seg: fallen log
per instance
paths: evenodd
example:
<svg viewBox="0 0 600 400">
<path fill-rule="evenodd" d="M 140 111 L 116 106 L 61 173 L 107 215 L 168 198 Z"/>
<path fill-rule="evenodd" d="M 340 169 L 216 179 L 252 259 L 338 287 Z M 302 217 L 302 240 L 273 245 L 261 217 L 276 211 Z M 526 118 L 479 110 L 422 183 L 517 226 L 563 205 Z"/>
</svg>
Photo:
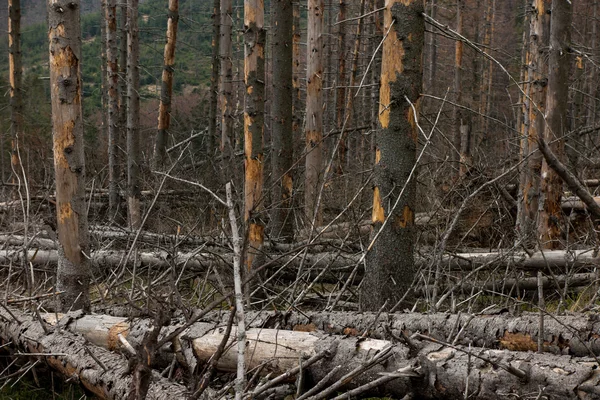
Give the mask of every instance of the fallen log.
<svg viewBox="0 0 600 400">
<path fill-rule="evenodd" d="M 12 310 L 12 315 L 1 309 L 0 314 L 0 339 L 23 352 L 23 357 L 32 352 L 30 357 L 40 359 L 52 368 L 68 378 L 74 379 L 79 382 L 88 390 L 101 399 L 127 399 L 132 379 L 128 372 L 127 360 L 116 353 L 100 348 L 94 347 L 90 348 L 83 337 L 61 329 L 56 329 L 47 333 L 38 321 L 31 317 L 16 310 Z M 181 385 L 174 383 L 155 374 L 148 393 L 147 399 L 168 400 L 175 398 L 185 398 L 186 389 Z"/>
<path fill-rule="evenodd" d="M 593 250 L 553 250 L 551 251 L 537 252 L 532 255 L 524 252 L 500 252 L 445 254 L 441 260 L 442 264 L 451 269 L 470 270 L 484 266 L 491 269 L 501 265 L 509 265 L 514 268 L 528 270 L 541 270 L 549 268 L 570 268 L 597 267 L 600 263 L 600 255 Z M 138 261 L 144 266 L 167 267 L 171 265 L 185 265 L 191 268 L 204 268 L 210 265 L 232 265 L 232 254 L 228 253 L 216 254 L 212 252 L 181 252 L 174 254 L 164 251 L 154 252 L 138 252 Z M 279 256 L 281 255 L 267 255 L 266 261 L 273 266 L 280 266 L 287 264 L 291 267 L 296 267 L 305 256 L 304 265 L 310 266 L 316 270 L 320 268 L 330 268 L 350 272 L 355 265 L 361 260 L 361 253 L 353 254 L 330 252 Z M 119 250 L 98 250 L 92 252 L 90 256 L 93 263 L 100 267 L 112 267 L 117 266 L 125 259 L 127 252 Z M 55 264 L 59 258 L 56 250 L 30 249 L 27 254 L 27 261 L 37 265 L 50 264 Z M 6 264 L 11 261 L 20 261 L 23 256 L 22 250 L 0 250 L 0 264 Z M 417 263 L 423 266 L 428 266 L 431 261 L 427 258 L 417 257 Z"/>
<path fill-rule="evenodd" d="M 547 397 L 561 399 L 590 399 L 600 392 L 600 375 L 597 371 L 598 365 L 595 359 L 584 357 L 575 358 L 571 357 L 504 350 L 496 350 L 474 347 L 467 350 L 454 347 L 411 340 L 409 345 L 395 344 L 391 341 L 299 331 L 286 331 L 264 328 L 252 328 L 247 331 L 248 341 L 246 356 L 250 368 L 263 366 L 263 373 L 268 372 L 279 374 L 298 366 L 301 360 L 326 352 L 327 356 L 303 369 L 309 387 L 329 375 L 331 382 L 351 383 L 343 388 L 371 383 L 385 376 L 397 378 L 386 382 L 374 390 L 380 395 L 391 395 L 397 399 L 411 393 L 416 398 L 451 399 L 462 398 L 466 392 L 469 398 L 489 400 L 524 397 L 541 392 Z M 206 323 L 193 324 L 178 340 L 182 343 L 189 341 L 196 359 L 202 362 L 207 361 L 223 338 L 225 328 Z M 235 370 L 236 361 L 235 346 L 229 346 L 217 367 L 225 371 Z M 355 377 L 351 374 L 365 364 L 370 366 Z M 118 323 L 121 330 L 127 322 L 123 317 Z M 231 332 L 230 343 L 234 341 L 235 333 Z M 98 318 L 98 316 L 87 316 L 83 318 Z M 134 327 L 130 325 L 128 330 L 133 331 Z M 446 318 L 445 325 L 451 325 Z"/>
</svg>

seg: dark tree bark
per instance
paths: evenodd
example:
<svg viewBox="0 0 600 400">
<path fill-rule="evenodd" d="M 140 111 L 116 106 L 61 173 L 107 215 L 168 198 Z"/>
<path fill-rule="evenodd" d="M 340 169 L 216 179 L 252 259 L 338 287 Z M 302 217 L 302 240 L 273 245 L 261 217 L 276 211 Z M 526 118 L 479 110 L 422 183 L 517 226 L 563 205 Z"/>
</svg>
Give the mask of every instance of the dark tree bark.
<svg viewBox="0 0 600 400">
<path fill-rule="evenodd" d="M 245 94 L 244 124 L 245 182 L 245 219 L 249 233 L 249 247 L 246 260 L 248 270 L 252 268 L 253 261 L 264 240 L 264 225 L 261 214 L 263 207 L 263 168 L 264 164 L 263 147 L 264 117 L 265 69 L 265 40 L 266 36 L 264 28 L 264 4 L 262 0 L 247 0 L 244 4 L 244 29 L 245 55 L 244 72 L 246 89 Z"/>
<path fill-rule="evenodd" d="M 293 180 L 292 168 L 293 164 L 293 115 L 292 111 L 293 101 L 292 93 L 293 67 L 293 6 L 289 0 L 275 0 L 271 2 L 273 21 L 273 66 L 272 137 L 273 177 L 277 182 L 274 186 L 272 221 L 272 237 L 288 241 L 293 239 L 293 227 L 292 202 Z"/>
<path fill-rule="evenodd" d="M 384 14 L 384 31 L 390 31 L 383 43 L 383 54 L 381 75 L 379 124 L 380 128 L 377 133 L 377 140 L 372 221 L 374 244 L 368 249 L 366 274 L 362 283 L 360 304 L 363 310 L 379 309 L 386 302 L 392 308 L 410 286 L 415 273 L 414 246 L 416 232 L 414 223 L 416 180 L 411 174 L 416 162 L 417 128 L 412 106 L 417 110 L 419 98 L 422 88 L 422 59 L 424 32 L 423 6 L 422 1 L 388 1 Z"/>
<path fill-rule="evenodd" d="M 463 155 L 461 148 L 461 130 L 463 113 L 460 108 L 455 106 L 452 110 L 453 140 L 454 148 L 451 149 L 452 159 L 457 161 L 453 167 L 459 177 L 465 175 L 467 171 L 467 155 Z M 461 106 L 462 100 L 462 70 L 463 48 L 463 42 L 458 39 L 455 43 L 454 78 L 453 84 L 455 103 Z M 462 35 L 463 31 L 464 0 L 456 0 L 456 32 Z M 466 164 L 463 166 L 463 159 Z"/>
<path fill-rule="evenodd" d="M 207 158 L 209 159 L 213 156 L 215 149 L 215 141 L 217 133 L 218 104 L 220 63 L 219 56 L 220 30 L 220 0 L 214 0 L 213 5 L 212 24 L 213 28 L 212 37 L 212 42 L 211 75 L 209 113 L 209 121 L 208 132 L 206 140 L 206 144 Z"/>
<path fill-rule="evenodd" d="M 572 8 L 570 2 L 559 0 L 552 0 L 548 86 L 546 106 L 546 124 L 543 134 L 543 139 L 560 162 L 564 155 L 564 140 L 568 129 L 567 120 L 568 105 L 565 100 L 568 96 L 569 80 L 569 55 Z M 561 207 L 562 187 L 562 179 L 549 165 L 545 158 L 541 167 L 540 210 L 538 224 L 538 237 L 541 247 L 547 249 L 554 249 L 560 247 L 562 211 Z"/>
<path fill-rule="evenodd" d="M 109 215 L 111 219 L 115 217 L 118 208 L 119 198 L 118 187 L 117 156 L 118 149 L 117 144 L 117 139 L 119 135 L 119 77 L 118 62 L 117 39 L 117 4 L 116 0 L 107 0 L 105 19 L 107 40 L 107 49 L 106 53 L 107 61 L 107 75 L 108 91 L 107 95 L 108 105 L 107 125 L 108 149 L 108 168 L 109 190 Z"/>
<path fill-rule="evenodd" d="M 233 91 L 232 40 L 232 26 L 233 22 L 232 7 L 232 0 L 221 0 L 220 17 L 220 40 L 219 44 L 220 48 L 220 72 L 221 76 L 220 80 L 221 122 L 221 134 L 220 147 L 223 163 L 223 171 L 226 171 L 226 166 L 229 161 L 232 149 L 231 141 L 233 133 L 234 114 Z"/>
<path fill-rule="evenodd" d="M 317 198 L 319 194 L 320 183 L 323 176 L 322 165 L 323 113 L 323 83 L 324 73 L 323 69 L 324 47 L 323 35 L 324 21 L 324 0 L 308 0 L 308 7 L 307 68 L 306 122 L 306 135 L 305 186 L 305 212 L 309 224 L 321 225 L 321 207 L 317 207 Z"/>
<path fill-rule="evenodd" d="M 129 226 L 136 230 L 141 224 L 140 187 L 139 176 L 140 164 L 140 149 L 139 126 L 140 116 L 139 81 L 139 39 L 138 16 L 138 0 L 128 0 L 127 15 L 128 30 L 127 31 L 127 45 L 128 49 L 127 58 L 127 167 L 128 175 L 127 189 Z"/>
<path fill-rule="evenodd" d="M 89 289 L 90 275 L 89 262 L 86 256 L 89 252 L 87 216 L 85 197 L 85 175 L 82 106 L 81 57 L 80 4 L 78 0 L 48 1 L 49 42 L 50 46 L 49 57 L 52 112 L 54 161 L 56 188 L 57 230 L 60 244 L 57 274 L 57 290 L 66 292 L 60 297 L 59 309 L 89 309 Z"/>
<path fill-rule="evenodd" d="M 175 54 L 178 22 L 179 16 L 179 0 L 169 0 L 169 14 L 167 28 L 166 42 L 164 50 L 164 56 L 160 99 L 158 119 L 158 128 L 154 152 L 154 162 L 156 167 L 160 169 L 164 167 L 166 160 L 166 149 L 168 137 L 168 131 L 170 124 L 171 103 L 173 87 L 173 79 L 175 60 Z"/>
</svg>

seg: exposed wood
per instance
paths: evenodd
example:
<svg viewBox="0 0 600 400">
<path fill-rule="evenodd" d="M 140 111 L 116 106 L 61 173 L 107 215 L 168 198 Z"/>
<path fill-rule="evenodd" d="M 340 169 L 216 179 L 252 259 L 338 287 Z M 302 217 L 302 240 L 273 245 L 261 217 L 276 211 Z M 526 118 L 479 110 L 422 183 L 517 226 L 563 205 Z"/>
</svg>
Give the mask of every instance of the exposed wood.
<svg viewBox="0 0 600 400">
<path fill-rule="evenodd" d="M 520 351 L 483 349 L 475 346 L 458 348 L 422 343 L 415 339 L 411 340 L 412 347 L 393 343 L 387 340 L 351 337 L 353 333 L 362 330 L 355 328 L 345 329 L 344 336 L 318 334 L 314 323 L 301 331 L 287 331 L 278 329 L 252 328 L 247 331 L 248 341 L 246 360 L 249 366 L 266 365 L 262 372 L 280 374 L 298 365 L 300 361 L 325 350 L 330 352 L 331 356 L 307 367 L 305 373 L 315 383 L 340 364 L 332 381 L 336 381 L 362 365 L 371 363 L 372 367 L 363 373 L 346 380 L 348 387 L 358 386 L 372 381 L 382 373 L 393 373 L 397 371 L 411 371 L 411 379 L 401 378 L 380 388 L 379 394 L 387 393 L 399 398 L 409 393 L 424 398 L 458 398 L 465 390 L 465 380 L 468 375 L 472 385 L 468 390 L 473 399 L 504 399 L 506 393 L 497 389 L 504 387 L 517 397 L 543 389 L 546 395 L 563 399 L 591 399 L 586 393 L 594 393 L 600 383 L 598 374 L 593 373 L 597 364 L 595 359 L 586 357 L 574 358 Z M 518 350 L 529 350 L 528 343 L 536 344 L 531 337 L 516 330 L 507 331 L 509 325 L 530 327 L 537 322 L 538 314 L 529 314 L 530 320 L 504 315 L 477 317 L 434 314 L 434 318 L 424 318 L 422 314 L 396 314 L 398 321 L 394 326 L 389 326 L 392 332 L 409 331 L 400 321 L 408 315 L 426 332 L 437 331 L 433 324 L 453 339 L 449 329 L 455 330 L 472 324 L 494 335 L 501 335 L 498 339 L 503 346 L 511 346 Z M 178 339 L 181 343 L 188 342 L 198 360 L 208 361 L 221 342 L 225 329 L 209 323 L 196 323 L 185 336 Z M 216 366 L 223 371 L 232 371 L 237 363 L 236 350 L 229 347 Z M 355 326 L 363 322 L 359 314 L 345 314 L 345 320 Z M 385 329 L 385 324 L 376 322 L 380 316 L 371 313 L 372 330 Z M 124 318 L 115 324 L 121 329 L 137 330 Z M 549 332 L 568 325 L 558 325 L 548 318 L 546 328 Z M 589 329 L 589 321 L 568 319 L 568 323 L 582 323 Z M 84 316 L 83 319 L 98 319 L 102 316 Z M 107 333 L 117 331 L 104 324 Z M 69 325 L 75 328 L 78 324 L 76 319 Z M 472 359 L 466 354 L 469 350 L 475 355 Z M 550 348 L 554 339 L 548 334 Z M 451 318 L 461 318 L 462 325 Z M 487 318 L 489 323 L 477 324 Z M 233 331 L 229 341 L 235 340 Z M 444 343 L 447 335 L 441 334 Z M 479 340 L 474 334 L 470 339 Z M 381 364 L 377 360 L 386 362 Z"/>
<path fill-rule="evenodd" d="M 48 14 L 48 36 L 50 45 L 49 54 L 53 133 L 54 167 L 55 171 L 56 191 L 57 232 L 60 245 L 60 254 L 57 272 L 57 290 L 66 292 L 61 298 L 61 307 L 65 309 L 87 309 L 89 305 L 89 287 L 90 275 L 89 264 L 85 254 L 89 252 L 86 202 L 85 197 L 85 174 L 82 99 L 81 62 L 80 0 L 49 0 L 47 4 Z"/>
<path fill-rule="evenodd" d="M 572 7 L 571 3 L 563 0 L 552 0 L 551 25 L 549 56 L 549 71 L 545 119 L 546 123 L 542 138 L 546 143 L 558 162 L 564 162 L 565 135 L 568 131 L 567 116 L 568 106 L 564 99 L 568 96 L 569 86 L 569 52 L 571 36 Z M 545 249 L 556 249 L 562 247 L 561 238 L 563 229 L 561 204 L 562 188 L 563 181 L 556 168 L 551 167 L 546 156 L 547 152 L 542 151 L 545 157 L 542 163 L 541 175 L 539 215 L 537 229 L 537 236 L 540 246 Z"/>
<path fill-rule="evenodd" d="M 88 346 L 82 336 L 71 333 L 63 329 L 56 329 L 46 334 L 36 319 L 12 309 L 13 314 L 19 319 L 20 323 L 16 323 L 4 309 L 0 313 L 0 338 L 10 343 L 24 353 L 33 353 L 40 354 L 49 353 L 53 356 L 37 356 L 41 360 L 60 373 L 66 378 L 78 381 L 88 390 L 101 399 L 113 399 L 118 400 L 127 399 L 132 378 L 127 374 L 128 364 L 126 359 L 116 353 L 100 348 L 94 347 L 90 350 L 99 361 L 109 369 L 105 370 L 84 350 Z M 185 387 L 155 375 L 146 399 L 167 400 L 175 398 L 185 398 Z"/>
<path fill-rule="evenodd" d="M 156 140 L 154 150 L 154 163 L 156 167 L 160 169 L 164 167 L 166 161 L 168 132 L 170 126 L 171 110 L 171 103 L 173 87 L 173 80 L 175 61 L 175 54 L 178 22 L 179 18 L 179 0 L 169 0 L 168 7 L 168 17 L 166 37 L 166 41 L 164 49 L 162 78 L 161 83 L 161 94 L 158 115 L 158 123 Z"/>
<path fill-rule="evenodd" d="M 416 195 L 416 180 L 413 173 L 416 161 L 418 134 L 417 122 L 420 96 L 422 89 L 422 59 L 425 25 L 423 15 L 423 2 L 417 0 L 387 1 L 384 13 L 384 30 L 386 35 L 383 41 L 383 53 L 379 99 L 379 128 L 376 134 L 377 143 L 374 172 L 373 208 L 372 215 L 373 231 L 367 255 L 367 271 L 361 287 L 361 306 L 365 310 L 377 310 L 387 302 L 389 307 L 393 307 L 407 290 L 416 271 L 414 262 Z"/>
</svg>

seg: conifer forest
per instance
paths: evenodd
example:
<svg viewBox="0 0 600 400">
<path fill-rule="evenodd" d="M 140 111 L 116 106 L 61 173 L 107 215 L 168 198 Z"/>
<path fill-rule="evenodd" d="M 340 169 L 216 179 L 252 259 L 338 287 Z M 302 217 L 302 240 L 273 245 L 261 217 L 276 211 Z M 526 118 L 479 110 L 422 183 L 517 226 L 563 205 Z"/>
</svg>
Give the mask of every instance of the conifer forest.
<svg viewBox="0 0 600 400">
<path fill-rule="evenodd" d="M 0 8 L 0 87 L 0 339 L 0 399 L 236 399 L 499 399 L 600 400 L 600 1 L 584 0 L 8 0 Z"/>
</svg>

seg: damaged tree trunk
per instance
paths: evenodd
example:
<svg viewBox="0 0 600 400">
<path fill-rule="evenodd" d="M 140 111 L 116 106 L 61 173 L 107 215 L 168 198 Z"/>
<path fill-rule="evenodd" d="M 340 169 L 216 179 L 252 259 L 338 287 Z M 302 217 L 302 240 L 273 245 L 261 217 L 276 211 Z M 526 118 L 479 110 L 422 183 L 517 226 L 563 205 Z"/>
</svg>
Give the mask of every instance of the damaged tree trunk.
<svg viewBox="0 0 600 400">
<path fill-rule="evenodd" d="M 417 123 L 418 102 L 422 88 L 422 57 L 424 34 L 423 2 L 415 0 L 408 1 L 388 0 L 384 15 L 384 30 L 388 33 L 383 42 L 383 52 L 380 93 L 379 129 L 376 137 L 377 145 L 374 172 L 374 190 L 372 219 L 373 227 L 372 242 L 367 251 L 367 271 L 362 283 L 361 306 L 363 310 L 377 310 L 387 302 L 389 307 L 393 307 L 411 285 L 415 270 L 414 260 L 416 179 L 412 176 L 416 161 Z"/>
<path fill-rule="evenodd" d="M 85 174 L 82 101 L 81 59 L 80 8 L 79 0 L 49 0 L 47 4 L 49 28 L 48 34 L 50 46 L 49 57 L 53 129 L 53 141 L 56 193 L 57 228 L 60 245 L 56 287 L 58 291 L 65 291 L 58 306 L 62 309 L 89 309 L 89 293 L 90 269 L 86 255 L 89 251 L 87 212 L 85 198 Z"/>
<path fill-rule="evenodd" d="M 324 335 L 316 332 L 286 331 L 278 329 L 254 328 L 248 330 L 247 363 L 250 367 L 264 365 L 263 373 L 282 374 L 294 367 L 298 367 L 301 360 L 323 355 L 319 361 L 302 367 L 308 385 L 317 383 L 328 374 L 331 382 L 344 382 L 336 391 L 371 383 L 383 375 L 394 377 L 371 391 L 379 395 L 385 394 L 400 398 L 408 394 L 421 398 L 450 399 L 461 398 L 466 392 L 471 399 L 505 399 L 507 395 L 518 397 L 541 392 L 550 398 L 571 399 L 589 399 L 600 389 L 600 375 L 593 372 L 597 367 L 597 360 L 587 357 L 571 358 L 546 353 L 542 354 L 504 350 L 493 350 L 476 347 L 462 348 L 454 345 L 430 344 L 417 334 L 405 344 L 395 344 L 389 340 L 359 338 L 335 335 Z M 187 330 L 185 335 L 176 337 L 173 345 L 189 366 L 208 361 L 223 339 L 225 329 L 210 323 L 196 323 Z M 149 326 L 130 324 L 125 317 L 118 321 L 112 316 L 115 325 L 103 324 L 107 342 L 119 332 L 133 343 Z M 60 320 L 63 326 L 75 329 L 79 326 L 99 326 L 98 320 L 94 323 L 90 320 L 104 318 L 100 316 L 71 317 Z M 223 371 L 234 371 L 237 357 L 235 348 L 229 345 L 216 366 Z M 443 326 L 455 326 L 446 319 L 441 322 Z M 427 326 L 422 314 L 416 314 L 423 325 Z M 3 321 L 11 317 L 2 310 Z M 235 333 L 231 334 L 229 341 L 234 341 Z M 431 324 L 424 328 L 431 332 Z"/>
<path fill-rule="evenodd" d="M 25 353 L 34 353 L 45 362 L 51 367 L 69 379 L 74 379 L 100 399 L 128 399 L 132 378 L 129 374 L 127 359 L 115 353 L 87 344 L 83 337 L 65 330 L 65 326 L 71 318 L 66 318 L 53 330 L 46 334 L 40 323 L 33 318 L 13 309 L 12 316 L 3 309 L 0 313 L 0 339 Z M 154 373 L 154 379 L 150 386 L 146 399 L 163 400 L 176 399 L 183 399 L 186 395 L 185 387 L 165 379 Z M 48 352 L 47 356 L 41 355 Z M 19 320 L 16 322 L 13 316 Z"/>
</svg>

